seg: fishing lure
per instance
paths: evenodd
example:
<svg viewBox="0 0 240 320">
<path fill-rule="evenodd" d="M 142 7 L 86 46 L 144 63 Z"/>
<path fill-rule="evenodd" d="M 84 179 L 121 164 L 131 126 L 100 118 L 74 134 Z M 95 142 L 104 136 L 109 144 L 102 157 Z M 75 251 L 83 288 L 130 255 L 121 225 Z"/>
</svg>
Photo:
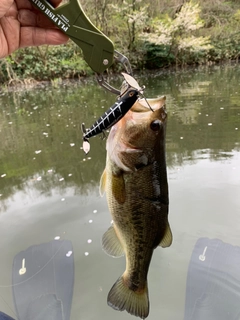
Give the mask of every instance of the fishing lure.
<svg viewBox="0 0 240 320">
<path fill-rule="evenodd" d="M 129 110 L 137 100 L 139 96 L 139 90 L 132 88 L 130 88 L 127 92 L 108 109 L 89 129 L 86 129 L 84 123 L 82 124 L 83 140 L 83 149 L 86 154 L 90 151 L 89 137 L 90 138 L 97 135 L 110 128 L 122 118 Z"/>
<path fill-rule="evenodd" d="M 124 117 L 124 116 L 131 108 L 138 99 L 140 94 L 143 95 L 144 87 L 140 87 L 137 81 L 133 77 L 126 73 L 122 73 L 125 80 L 122 87 L 120 98 L 93 124 L 90 128 L 86 129 L 84 123 L 82 123 L 83 141 L 83 149 L 86 154 L 90 151 L 90 147 L 89 138 L 90 138 L 99 134 L 110 128 L 120 120 Z M 154 110 L 149 106 L 152 111 Z"/>
</svg>

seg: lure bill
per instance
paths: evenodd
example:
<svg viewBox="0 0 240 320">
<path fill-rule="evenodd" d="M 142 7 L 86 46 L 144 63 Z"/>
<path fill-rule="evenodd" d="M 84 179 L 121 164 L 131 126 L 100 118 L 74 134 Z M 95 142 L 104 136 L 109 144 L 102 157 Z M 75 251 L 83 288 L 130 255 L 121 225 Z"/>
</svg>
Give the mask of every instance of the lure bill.
<svg viewBox="0 0 240 320">
<path fill-rule="evenodd" d="M 90 128 L 86 130 L 84 123 L 82 124 L 83 140 L 83 149 L 86 154 L 90 151 L 89 137 L 90 138 L 99 134 L 110 128 L 120 120 L 124 116 L 137 100 L 139 96 L 139 91 L 136 89 L 129 89 L 126 93 L 109 108 Z"/>
<path fill-rule="evenodd" d="M 143 93 L 143 91 L 145 87 L 140 87 L 138 83 L 133 77 L 126 73 L 122 72 L 122 74 L 127 84 L 131 87 L 137 89 L 142 95 Z"/>
<path fill-rule="evenodd" d="M 104 132 L 104 131 L 109 129 L 120 120 L 124 117 L 126 113 L 130 110 L 139 97 L 139 95 L 143 95 L 143 90 L 144 92 L 145 86 L 141 87 L 138 83 L 133 77 L 126 73 L 122 73 L 125 80 L 122 86 L 120 98 L 89 128 L 85 129 L 85 125 L 83 122 L 81 127 L 83 134 L 83 149 L 86 154 L 90 151 L 90 147 L 89 138 L 90 138 Z M 147 103 L 150 109 L 153 111 L 150 105 Z"/>
</svg>

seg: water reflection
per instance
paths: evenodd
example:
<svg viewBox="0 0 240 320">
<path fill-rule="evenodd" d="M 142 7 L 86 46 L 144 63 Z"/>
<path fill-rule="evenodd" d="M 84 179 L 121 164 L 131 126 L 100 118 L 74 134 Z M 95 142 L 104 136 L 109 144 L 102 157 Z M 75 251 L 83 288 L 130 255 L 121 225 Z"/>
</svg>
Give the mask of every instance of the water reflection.
<svg viewBox="0 0 240 320">
<path fill-rule="evenodd" d="M 0 248 L 2 253 L 0 281 L 0 309 L 14 317 L 11 286 L 11 265 L 16 254 L 32 245 L 44 243 L 58 237 L 71 240 L 73 245 L 76 271 L 72 311 L 72 319 L 92 319 L 99 318 L 133 319 L 129 315 L 115 312 L 106 306 L 106 296 L 117 274 L 124 270 L 124 259 L 116 260 L 106 257 L 101 249 L 101 237 L 108 227 L 111 219 L 109 215 L 105 199 L 98 195 L 98 185 L 105 161 L 105 141 L 97 137 L 91 139 L 91 153 L 86 157 L 81 149 L 82 143 L 81 123 L 85 122 L 87 127 L 114 102 L 115 97 L 105 92 L 93 82 L 90 86 L 77 83 L 59 88 L 42 87 L 35 90 L 1 93 L 0 116 L 0 231 L 1 235 Z M 170 222 L 174 235 L 174 243 L 170 249 L 155 251 L 149 274 L 151 309 L 149 319 L 161 318 L 174 320 L 184 316 L 184 296 L 188 263 L 195 243 L 199 237 L 218 238 L 225 242 L 240 246 L 239 235 L 239 226 L 240 162 L 240 66 L 224 66 L 171 73 L 146 75 L 139 76 L 139 83 L 146 85 L 146 96 L 152 97 L 163 94 L 167 96 L 168 119 L 167 138 L 167 158 L 170 192 Z"/>
<path fill-rule="evenodd" d="M 93 139 L 93 146 L 89 157 L 85 157 L 84 153 L 80 151 L 82 136 L 80 128 L 81 123 L 91 124 L 113 101 L 114 97 L 108 94 L 96 86 L 77 84 L 58 88 L 42 88 L 35 90 L 7 93 L 1 93 L 0 166 L 0 173 L 1 200 L 6 199 L 17 190 L 22 189 L 38 176 L 44 178 L 33 186 L 46 193 L 55 185 L 60 176 L 65 179 L 65 183 L 58 187 L 75 185 L 80 193 L 86 191 L 86 184 L 96 185 L 104 165 L 105 149 L 105 142 L 98 137 Z M 206 152 L 213 161 L 230 157 L 232 149 L 239 151 L 240 131 L 240 119 L 239 88 L 240 68 L 232 67 L 216 67 L 218 68 L 194 70 L 188 72 L 139 78 L 147 86 L 148 96 L 155 96 L 163 93 L 167 95 L 169 115 L 167 139 L 167 146 L 168 166 L 171 167 L 182 164 L 185 160 L 193 161 Z M 52 168 L 54 174 L 49 175 L 48 171 Z M 229 79 L 222 82 L 221 79 Z"/>
<path fill-rule="evenodd" d="M 222 159 L 231 156 L 231 151 L 235 150 L 239 151 L 240 126 L 239 79 L 239 68 L 224 67 L 220 68 L 192 70 L 191 72 L 181 74 L 177 73 L 171 77 L 166 76 L 161 79 L 157 90 L 163 87 L 168 97 L 168 107 L 170 114 L 168 125 L 167 141 L 168 153 L 168 165 L 170 166 L 182 164 L 186 159 L 194 161 L 202 151 L 207 152 L 212 160 Z M 156 88 L 152 88 L 152 94 L 156 94 Z M 170 85 L 166 88 L 166 82 Z M 221 83 L 220 79 L 225 79 Z"/>
<path fill-rule="evenodd" d="M 64 178 L 64 183 L 57 183 L 59 188 L 67 187 L 75 185 L 81 194 L 87 190 L 89 184 L 96 184 L 103 166 L 105 150 L 105 142 L 98 138 L 93 140 L 93 147 L 90 156 L 86 157 L 80 149 L 82 142 L 82 136 L 80 128 L 80 124 L 83 120 L 92 119 L 102 112 L 102 107 L 99 108 L 99 100 L 104 106 L 104 99 L 105 93 L 94 87 L 87 86 L 83 88 L 78 85 L 73 93 L 73 88 L 53 89 L 48 88 L 33 91 L 2 95 L 0 146 L 1 151 L 0 170 L 1 178 L 0 185 L 2 192 L 1 200 L 6 199 L 17 190 L 21 190 L 28 186 L 31 181 L 37 181 L 32 186 L 46 193 L 53 187 L 60 178 Z M 86 108 L 86 101 L 90 101 L 90 107 Z M 36 177 L 42 177 L 41 181 Z M 109 96 L 109 100 L 114 97 Z"/>
</svg>

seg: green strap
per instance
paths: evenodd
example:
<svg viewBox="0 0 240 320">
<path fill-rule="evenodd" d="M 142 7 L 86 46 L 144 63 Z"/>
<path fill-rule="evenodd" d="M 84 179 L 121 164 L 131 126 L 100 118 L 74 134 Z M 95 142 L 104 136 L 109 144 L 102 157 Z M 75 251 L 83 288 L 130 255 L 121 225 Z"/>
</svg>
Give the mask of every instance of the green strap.
<svg viewBox="0 0 240 320">
<path fill-rule="evenodd" d="M 45 0 L 31 0 L 34 6 L 41 10 L 55 25 L 72 39 L 83 51 L 84 58 L 92 70 L 100 74 L 112 65 L 114 58 L 114 46 L 110 39 L 94 26 L 85 14 L 78 0 L 71 0 L 66 4 L 62 5 L 58 8 L 55 8 Z"/>
</svg>

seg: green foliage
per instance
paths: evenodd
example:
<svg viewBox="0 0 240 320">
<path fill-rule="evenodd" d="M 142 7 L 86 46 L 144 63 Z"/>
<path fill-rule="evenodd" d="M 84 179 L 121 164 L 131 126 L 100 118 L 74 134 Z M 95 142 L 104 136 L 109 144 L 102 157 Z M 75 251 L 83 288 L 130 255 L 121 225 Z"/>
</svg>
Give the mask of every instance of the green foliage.
<svg viewBox="0 0 240 320">
<path fill-rule="evenodd" d="M 167 16 L 163 20 L 153 19 L 154 23 L 152 28 L 153 32 L 150 34 L 142 34 L 142 38 L 155 45 L 159 45 L 168 52 L 168 56 L 172 58 L 173 55 L 176 63 L 186 64 L 189 63 L 199 63 L 204 57 L 204 53 L 206 53 L 212 48 L 209 37 L 197 36 L 193 32 L 203 27 L 204 23 L 202 19 L 200 19 L 200 6 L 191 1 L 183 4 L 180 11 L 176 15 L 174 19 Z"/>
<path fill-rule="evenodd" d="M 146 4 L 146 2 L 142 0 L 90 0 L 86 1 L 82 0 L 82 4 L 84 9 L 89 17 L 101 31 L 103 31 L 113 42 L 116 49 L 125 55 L 128 56 L 133 68 L 143 68 L 144 64 L 143 60 L 144 56 L 143 43 L 139 40 L 139 36 L 149 20 L 148 9 L 151 4 Z M 112 69 L 113 71 L 118 70 L 118 66 L 114 65 Z"/>
<path fill-rule="evenodd" d="M 175 58 L 173 54 L 172 54 L 170 50 L 171 50 L 170 46 L 166 45 L 156 44 L 148 42 L 145 42 L 145 49 L 146 53 L 145 60 L 145 68 L 150 69 L 154 69 L 159 68 L 168 67 L 175 62 Z"/>
<path fill-rule="evenodd" d="M 235 37 L 231 38 L 224 38 L 216 40 L 213 44 L 213 48 L 209 51 L 211 61 L 215 61 L 218 62 L 226 60 L 238 60 L 240 55 L 240 32 L 239 32 L 235 34 Z"/>
<path fill-rule="evenodd" d="M 60 46 L 47 46 L 21 49 L 2 61 L 3 65 L 0 76 L 2 81 L 10 80 L 10 81 L 14 80 L 33 79 L 40 81 L 45 80 L 49 80 L 57 78 L 73 78 L 91 74 L 92 72 L 84 60 L 80 50 L 76 45 L 69 41 L 69 44 Z"/>
<path fill-rule="evenodd" d="M 125 30 L 125 35 L 124 39 L 126 48 L 130 51 L 133 51 L 136 47 L 136 43 L 138 39 L 138 36 L 145 24 L 147 19 L 147 6 L 145 6 L 142 0 L 139 1 L 135 0 L 130 1 L 123 1 L 121 6 L 116 5 L 112 4 L 109 8 L 111 8 L 114 22 L 117 21 L 121 22 L 119 25 L 124 29 L 120 29 L 120 34 L 124 33 L 121 31 Z"/>
<path fill-rule="evenodd" d="M 176 64 L 184 65 L 189 64 L 201 64 L 209 62 L 216 62 L 235 59 L 239 58 L 240 31 L 239 27 L 240 15 L 240 0 L 193 0 L 189 1 L 175 0 L 82 0 L 81 4 L 92 22 L 112 40 L 116 49 L 128 57 L 134 69 L 152 68 L 161 68 Z M 0 83 L 9 83 L 49 80 L 77 78 L 94 74 L 84 60 L 81 51 L 72 41 L 65 45 L 59 46 L 45 46 L 38 48 L 25 48 L 18 51 L 7 58 L 0 60 Z M 118 64 L 111 66 L 110 72 L 118 72 L 122 70 Z"/>
<path fill-rule="evenodd" d="M 234 17 L 234 19 L 238 22 L 240 22 L 240 9 L 238 10 L 237 10 L 233 17 Z"/>
</svg>

